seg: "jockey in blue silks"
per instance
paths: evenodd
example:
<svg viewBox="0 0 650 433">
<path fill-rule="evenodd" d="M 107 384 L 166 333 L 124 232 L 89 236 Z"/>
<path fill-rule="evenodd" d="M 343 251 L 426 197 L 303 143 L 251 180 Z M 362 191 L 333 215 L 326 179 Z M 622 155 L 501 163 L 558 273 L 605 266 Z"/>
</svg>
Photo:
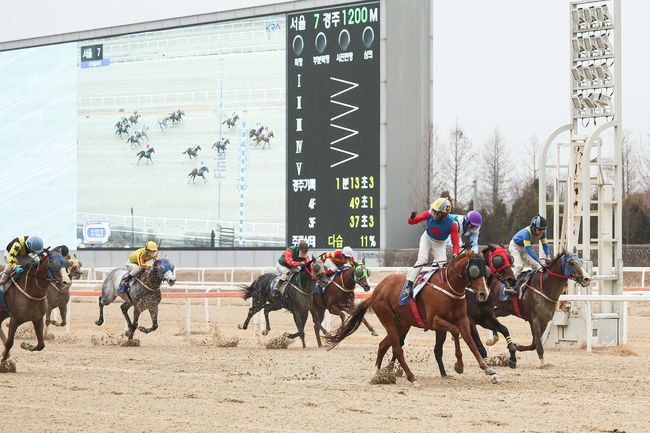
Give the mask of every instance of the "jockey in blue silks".
<svg viewBox="0 0 650 433">
<path fill-rule="evenodd" d="M 542 261 L 534 251 L 532 245 L 541 241 L 544 253 L 547 259 L 551 257 L 551 251 L 547 239 L 547 220 L 543 217 L 537 214 L 531 221 L 530 225 L 518 231 L 512 239 L 509 245 L 509 250 L 514 259 L 514 273 L 518 276 L 525 266 L 530 266 L 534 271 L 543 265 Z"/>
</svg>

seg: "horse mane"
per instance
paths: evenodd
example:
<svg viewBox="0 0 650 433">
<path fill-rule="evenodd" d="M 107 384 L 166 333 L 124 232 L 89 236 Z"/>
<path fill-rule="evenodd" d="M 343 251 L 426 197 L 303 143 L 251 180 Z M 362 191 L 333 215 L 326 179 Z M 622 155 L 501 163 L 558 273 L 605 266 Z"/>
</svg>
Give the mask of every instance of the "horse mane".
<svg viewBox="0 0 650 433">
<path fill-rule="evenodd" d="M 565 248 L 562 248 L 550 261 L 547 265 L 547 267 L 550 267 L 556 264 L 566 252 L 567 252 Z"/>
</svg>

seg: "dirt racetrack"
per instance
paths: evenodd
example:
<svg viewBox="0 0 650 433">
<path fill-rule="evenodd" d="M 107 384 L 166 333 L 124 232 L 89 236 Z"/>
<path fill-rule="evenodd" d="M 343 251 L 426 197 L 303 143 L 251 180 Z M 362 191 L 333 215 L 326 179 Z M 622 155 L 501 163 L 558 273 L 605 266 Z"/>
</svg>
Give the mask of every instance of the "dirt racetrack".
<svg viewBox="0 0 650 433">
<path fill-rule="evenodd" d="M 139 334 L 141 347 L 124 347 L 90 342 L 123 331 L 122 315 L 117 304 L 106 307 L 106 323 L 101 329 L 95 325 L 96 305 L 90 298 L 73 304 L 72 333 L 66 337 L 62 328 L 54 329 L 55 339 L 47 342 L 44 352 L 29 354 L 15 345 L 12 353 L 19 373 L 0 375 L 3 403 L 1 419 L 4 431 L 23 432 L 91 431 L 95 432 L 224 431 L 349 431 L 534 432 L 641 432 L 650 430 L 648 360 L 650 353 L 650 338 L 643 332 L 650 327 L 650 306 L 634 303 L 630 311 L 629 345 L 587 352 L 547 350 L 545 359 L 551 365 L 540 370 L 536 352 L 520 353 L 518 368 L 497 367 L 502 384 L 490 384 L 464 346 L 465 374 L 453 374 L 453 345 L 448 341 L 445 347 L 445 362 L 450 378 L 440 379 L 432 352 L 434 334 L 412 329 L 405 354 L 421 386 L 415 389 L 400 377 L 395 385 L 370 385 L 377 344 L 381 337 L 373 337 L 362 328 L 332 352 L 316 348 L 310 318 L 306 350 L 297 341 L 286 350 L 267 350 L 262 343 L 294 328 L 290 314 L 278 312 L 271 313 L 272 330 L 268 337 L 254 338 L 252 328 L 242 332 L 235 327 L 244 319 L 248 307 L 242 300 L 223 301 L 222 306 L 211 305 L 210 312 L 224 337 L 239 337 L 239 346 L 227 348 L 201 344 L 207 334 L 184 335 L 185 304 L 165 302 L 161 307 L 159 329 L 150 335 Z M 516 341 L 529 342 L 528 326 L 518 319 L 505 319 Z M 193 329 L 206 329 L 201 323 L 202 304 L 195 305 Z M 368 316 L 382 336 L 386 334 L 374 315 Z M 505 344 L 502 338 L 492 353 L 505 352 Z M 146 312 L 140 323 L 150 326 Z"/>
</svg>

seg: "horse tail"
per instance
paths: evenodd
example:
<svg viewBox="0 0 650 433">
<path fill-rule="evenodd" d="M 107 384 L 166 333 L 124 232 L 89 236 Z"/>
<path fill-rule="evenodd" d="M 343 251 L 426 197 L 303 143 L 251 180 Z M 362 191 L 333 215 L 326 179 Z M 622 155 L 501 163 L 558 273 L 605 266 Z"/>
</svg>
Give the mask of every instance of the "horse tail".
<svg viewBox="0 0 650 433">
<path fill-rule="evenodd" d="M 246 300 L 252 297 L 253 296 L 254 286 L 252 285 L 248 286 L 244 285 L 240 285 L 242 286 L 239 286 L 241 291 L 243 292 L 242 295 L 243 299 Z"/>
<path fill-rule="evenodd" d="M 367 311 L 370 307 L 372 300 L 371 296 L 355 307 L 350 316 L 339 328 L 328 336 L 324 336 L 328 346 L 328 350 L 330 350 L 337 346 L 341 341 L 356 331 L 362 322 Z"/>
</svg>

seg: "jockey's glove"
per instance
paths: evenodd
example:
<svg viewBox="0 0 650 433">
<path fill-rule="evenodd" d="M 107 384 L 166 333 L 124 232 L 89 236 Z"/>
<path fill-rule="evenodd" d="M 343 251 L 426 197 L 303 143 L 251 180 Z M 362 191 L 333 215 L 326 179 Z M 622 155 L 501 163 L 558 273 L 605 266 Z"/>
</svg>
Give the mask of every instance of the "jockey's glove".
<svg viewBox="0 0 650 433">
<path fill-rule="evenodd" d="M 416 211 L 412 211 L 410 215 L 410 218 L 411 220 L 415 218 L 417 214 L 417 212 Z"/>
<path fill-rule="evenodd" d="M 17 266 L 14 270 L 14 274 L 17 276 L 20 276 L 23 272 L 24 274 L 24 268 L 21 266 Z"/>
</svg>

